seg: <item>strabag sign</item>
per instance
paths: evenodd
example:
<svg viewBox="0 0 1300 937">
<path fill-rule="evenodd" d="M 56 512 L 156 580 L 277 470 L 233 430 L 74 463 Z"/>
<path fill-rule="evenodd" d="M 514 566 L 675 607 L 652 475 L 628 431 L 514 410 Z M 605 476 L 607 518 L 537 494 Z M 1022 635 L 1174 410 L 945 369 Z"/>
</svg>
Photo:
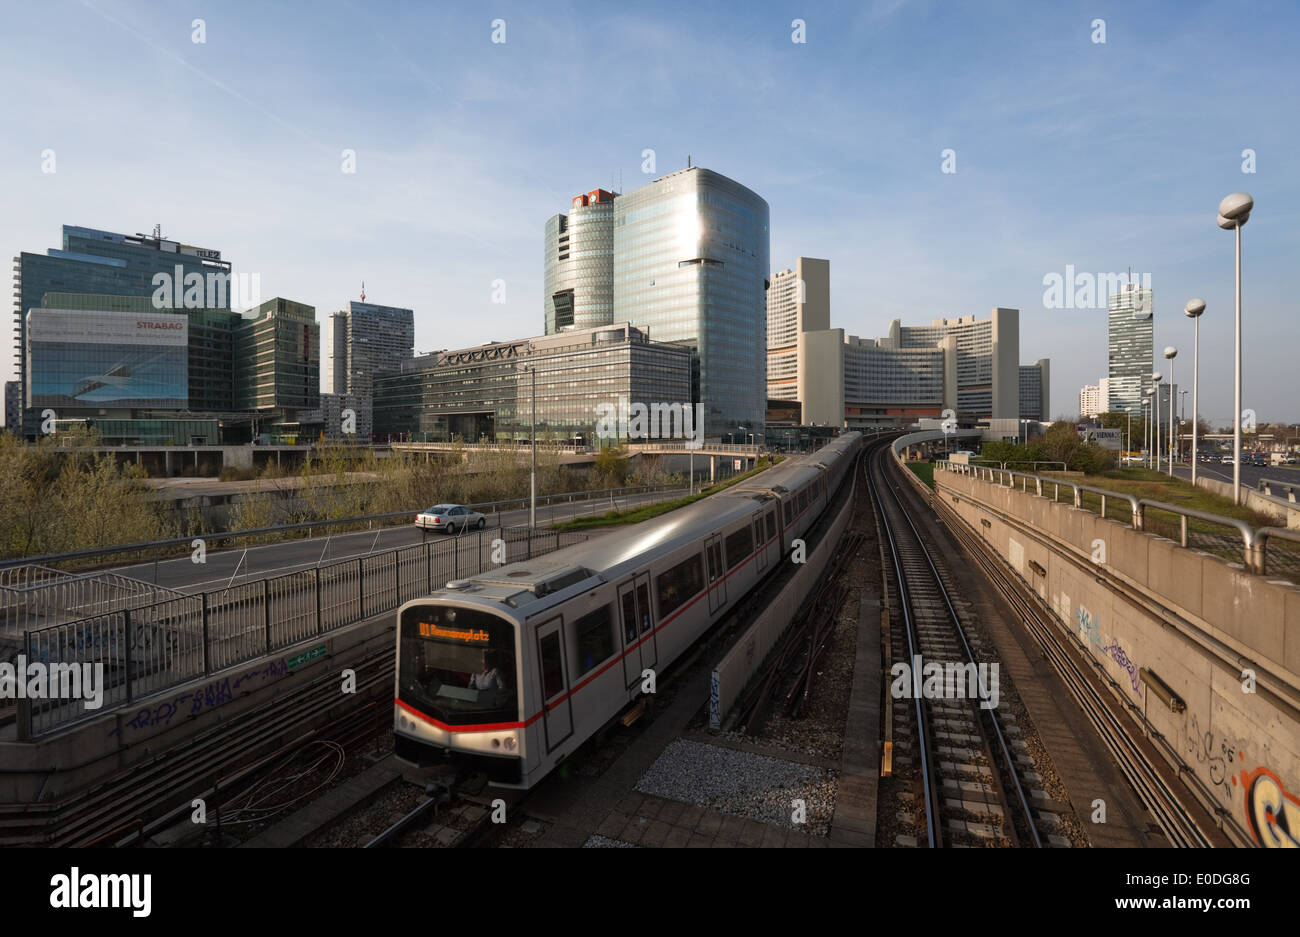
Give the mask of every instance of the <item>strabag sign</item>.
<svg viewBox="0 0 1300 937">
<path fill-rule="evenodd" d="M 135 344 L 172 347 L 188 347 L 188 316 L 150 312 L 146 314 L 109 311 L 34 309 L 28 313 L 28 333 L 30 341 L 101 344 Z"/>
</svg>

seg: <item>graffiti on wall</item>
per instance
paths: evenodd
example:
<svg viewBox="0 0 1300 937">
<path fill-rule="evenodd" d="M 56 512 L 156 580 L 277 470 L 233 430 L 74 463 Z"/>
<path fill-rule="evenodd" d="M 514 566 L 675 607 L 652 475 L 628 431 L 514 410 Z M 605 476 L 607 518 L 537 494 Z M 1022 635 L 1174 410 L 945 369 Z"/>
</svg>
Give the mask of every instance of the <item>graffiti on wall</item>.
<svg viewBox="0 0 1300 937">
<path fill-rule="evenodd" d="M 247 670 L 241 674 L 215 679 L 197 689 L 139 709 L 135 714 L 106 734 L 110 737 L 149 727 L 166 728 L 179 716 L 194 717 L 232 700 L 238 695 L 250 692 L 255 688 L 283 677 L 289 671 L 286 660 L 281 658 Z"/>
<path fill-rule="evenodd" d="M 1137 698 L 1142 699 L 1142 689 L 1138 667 L 1118 641 L 1107 639 L 1100 630 L 1100 620 L 1084 606 L 1080 605 L 1075 614 L 1079 640 L 1096 654 L 1108 657 L 1127 673 L 1132 691 Z"/>
<path fill-rule="evenodd" d="M 1234 785 L 1240 784 L 1243 790 L 1244 808 L 1253 838 L 1259 845 L 1269 848 L 1300 848 L 1300 798 L 1288 792 L 1279 777 L 1267 768 L 1261 766 L 1250 772 L 1243 770 L 1233 780 Z"/>
<path fill-rule="evenodd" d="M 1212 731 L 1202 731 L 1197 717 L 1194 713 L 1188 721 L 1188 733 L 1186 739 L 1186 754 L 1189 760 L 1204 766 L 1212 784 L 1216 786 L 1223 786 L 1229 781 L 1235 760 L 1244 760 L 1244 743 L 1239 744 L 1221 732 L 1217 735 Z"/>
</svg>

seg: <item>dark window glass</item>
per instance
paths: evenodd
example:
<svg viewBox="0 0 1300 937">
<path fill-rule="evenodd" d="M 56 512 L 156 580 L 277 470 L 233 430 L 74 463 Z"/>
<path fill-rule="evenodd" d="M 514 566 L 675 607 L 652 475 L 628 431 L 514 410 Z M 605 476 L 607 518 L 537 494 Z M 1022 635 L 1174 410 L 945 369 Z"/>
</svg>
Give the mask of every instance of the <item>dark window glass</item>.
<svg viewBox="0 0 1300 937">
<path fill-rule="evenodd" d="M 643 634 L 649 631 L 651 626 L 651 619 L 648 584 L 642 583 L 637 586 L 637 597 L 641 619 L 640 631 Z"/>
<path fill-rule="evenodd" d="M 545 699 L 549 700 L 564 690 L 562 663 L 559 633 L 557 632 L 541 639 L 540 646 L 542 681 Z"/>
<path fill-rule="evenodd" d="M 704 585 L 704 573 L 702 559 L 699 555 L 695 555 L 660 574 L 655 581 L 659 615 L 661 620 L 690 600 L 701 591 Z"/>
<path fill-rule="evenodd" d="M 400 619 L 401 639 L 398 698 L 440 721 L 451 724 L 506 722 L 518 719 L 513 626 L 509 622 L 484 612 L 432 604 L 410 606 Z"/>
<path fill-rule="evenodd" d="M 614 642 L 609 605 L 602 607 L 578 619 L 575 624 L 576 641 L 578 664 L 576 676 L 582 676 L 607 659 L 614 651 Z"/>
<path fill-rule="evenodd" d="M 753 544 L 751 530 L 748 524 L 726 537 L 726 555 L 729 569 L 733 569 L 753 552 Z"/>
<path fill-rule="evenodd" d="M 621 598 L 623 628 L 624 628 L 626 641 L 629 645 L 635 641 L 637 632 L 635 610 L 635 599 L 633 591 L 629 589 Z"/>
</svg>

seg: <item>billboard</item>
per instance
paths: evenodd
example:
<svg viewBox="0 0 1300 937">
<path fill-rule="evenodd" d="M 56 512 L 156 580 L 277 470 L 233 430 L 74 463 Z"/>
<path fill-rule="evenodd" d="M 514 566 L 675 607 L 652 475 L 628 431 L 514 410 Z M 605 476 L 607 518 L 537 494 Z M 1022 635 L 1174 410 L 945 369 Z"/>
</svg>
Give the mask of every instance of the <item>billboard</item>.
<svg viewBox="0 0 1300 937">
<path fill-rule="evenodd" d="M 188 403 L 188 316 L 175 314 L 45 309 L 31 309 L 27 317 L 28 373 L 31 407 L 73 408 L 130 408 L 185 409 Z"/>
</svg>

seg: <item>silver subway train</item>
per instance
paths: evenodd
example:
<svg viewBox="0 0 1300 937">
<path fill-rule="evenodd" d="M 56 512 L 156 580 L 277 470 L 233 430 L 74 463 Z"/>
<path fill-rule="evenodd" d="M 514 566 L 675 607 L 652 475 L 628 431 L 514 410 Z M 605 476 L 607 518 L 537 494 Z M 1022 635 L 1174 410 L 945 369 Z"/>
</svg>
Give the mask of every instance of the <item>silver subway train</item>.
<svg viewBox="0 0 1300 937">
<path fill-rule="evenodd" d="M 426 765 L 447 760 L 466 762 L 501 787 L 530 788 L 640 696 L 645 672 L 669 666 L 764 578 L 814 522 L 855 461 L 862 444 L 861 433 L 847 433 L 812 454 L 791 459 L 721 492 L 672 512 L 527 561 L 516 562 L 446 586 L 427 597 L 409 601 L 398 609 L 395 719 L 396 755 L 407 763 Z"/>
</svg>

